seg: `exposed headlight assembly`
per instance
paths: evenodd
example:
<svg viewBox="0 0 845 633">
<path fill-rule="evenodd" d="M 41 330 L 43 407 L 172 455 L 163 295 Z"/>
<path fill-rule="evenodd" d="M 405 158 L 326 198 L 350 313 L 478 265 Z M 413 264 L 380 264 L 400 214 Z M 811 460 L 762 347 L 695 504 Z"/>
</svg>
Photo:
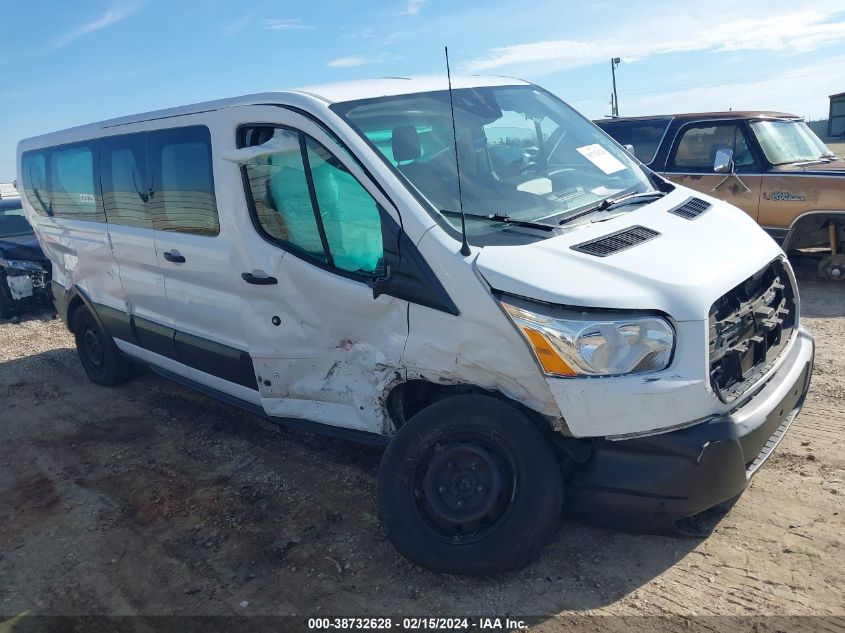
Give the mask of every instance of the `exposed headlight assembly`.
<svg viewBox="0 0 845 633">
<path fill-rule="evenodd" d="M 529 344 L 546 374 L 557 376 L 603 376 L 646 373 L 663 370 L 669 365 L 674 347 L 674 330 L 667 320 L 658 316 L 633 313 L 596 312 L 578 311 L 540 304 L 512 297 L 501 297 L 500 302 L 505 311 Z"/>
</svg>

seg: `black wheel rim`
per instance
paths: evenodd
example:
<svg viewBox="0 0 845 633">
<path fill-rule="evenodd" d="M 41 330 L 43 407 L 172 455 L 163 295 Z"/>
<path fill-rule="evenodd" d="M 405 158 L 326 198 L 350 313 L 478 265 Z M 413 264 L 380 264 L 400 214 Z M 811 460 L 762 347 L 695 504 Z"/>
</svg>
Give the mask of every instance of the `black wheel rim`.
<svg viewBox="0 0 845 633">
<path fill-rule="evenodd" d="M 421 522 L 434 536 L 452 543 L 465 543 L 481 539 L 497 528 L 509 511 L 516 488 L 515 461 L 500 439 L 473 433 L 465 433 L 437 443 L 426 453 L 416 474 L 414 484 L 415 505 Z"/>
<path fill-rule="evenodd" d="M 87 358 L 93 367 L 100 370 L 104 365 L 105 361 L 103 347 L 98 335 L 93 329 L 89 328 L 85 330 L 83 337 L 83 347 Z"/>
</svg>

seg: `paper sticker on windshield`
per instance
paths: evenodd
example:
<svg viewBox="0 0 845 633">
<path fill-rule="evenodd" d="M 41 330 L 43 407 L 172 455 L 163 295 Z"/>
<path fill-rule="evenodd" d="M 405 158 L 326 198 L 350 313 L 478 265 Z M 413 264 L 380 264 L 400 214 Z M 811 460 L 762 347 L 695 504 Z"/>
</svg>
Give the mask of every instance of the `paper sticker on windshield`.
<svg viewBox="0 0 845 633">
<path fill-rule="evenodd" d="M 608 152 L 598 144 L 589 145 L 577 148 L 577 151 L 600 169 L 606 174 L 611 174 L 619 171 L 625 169 L 625 165 Z"/>
</svg>

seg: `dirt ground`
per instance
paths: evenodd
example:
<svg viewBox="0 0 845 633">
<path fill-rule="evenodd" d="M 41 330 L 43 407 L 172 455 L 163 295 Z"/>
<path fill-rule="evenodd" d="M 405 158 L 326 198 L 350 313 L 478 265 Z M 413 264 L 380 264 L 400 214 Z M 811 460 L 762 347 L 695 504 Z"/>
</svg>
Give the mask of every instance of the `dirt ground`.
<svg viewBox="0 0 845 633">
<path fill-rule="evenodd" d="M 712 533 L 700 538 L 629 534 L 566 521 L 542 557 L 523 571 L 493 578 L 464 578 L 432 574 L 405 562 L 384 538 L 375 514 L 374 489 L 380 451 L 285 428 L 259 419 L 146 372 L 119 389 L 100 388 L 85 380 L 71 338 L 60 321 L 35 318 L 0 325 L 0 615 L 39 614 L 189 615 L 322 614 L 537 615 L 543 618 L 531 631 L 559 631 L 580 614 L 643 616 L 844 615 L 845 500 L 845 286 L 814 280 L 813 262 L 799 262 L 804 323 L 814 332 L 818 346 L 814 380 L 807 404 L 777 451 L 738 500 L 711 515 Z M 645 620 L 637 626 L 645 632 L 662 627 Z"/>
</svg>

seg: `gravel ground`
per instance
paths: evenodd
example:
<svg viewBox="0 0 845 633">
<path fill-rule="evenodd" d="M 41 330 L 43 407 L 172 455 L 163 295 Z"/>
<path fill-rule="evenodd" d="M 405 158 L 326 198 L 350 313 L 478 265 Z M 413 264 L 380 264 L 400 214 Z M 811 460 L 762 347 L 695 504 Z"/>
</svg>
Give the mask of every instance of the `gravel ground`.
<svg viewBox="0 0 845 633">
<path fill-rule="evenodd" d="M 815 334 L 818 347 L 814 380 L 807 404 L 779 448 L 739 499 L 703 517 L 713 531 L 701 538 L 629 534 L 566 521 L 543 557 L 523 571 L 492 578 L 470 579 L 429 573 L 404 561 L 386 541 L 375 516 L 374 489 L 379 451 L 292 430 L 255 418 L 146 372 L 120 388 L 106 389 L 87 382 L 76 357 L 72 338 L 59 321 L 31 318 L 18 323 L 0 323 L 0 579 L 0 620 L 18 614 L 217 615 L 294 614 L 521 614 L 543 616 L 531 631 L 568 631 L 581 614 L 616 616 L 845 616 L 843 527 L 845 400 L 845 286 L 814 280 L 814 263 L 798 261 L 804 321 Z M 678 622 L 637 618 L 626 622 L 641 631 L 675 628 Z M 748 630 L 748 620 L 711 621 L 713 630 Z M 590 630 L 615 630 L 614 617 L 590 622 Z M 821 621 L 800 619 L 783 629 L 821 626 Z"/>
</svg>

